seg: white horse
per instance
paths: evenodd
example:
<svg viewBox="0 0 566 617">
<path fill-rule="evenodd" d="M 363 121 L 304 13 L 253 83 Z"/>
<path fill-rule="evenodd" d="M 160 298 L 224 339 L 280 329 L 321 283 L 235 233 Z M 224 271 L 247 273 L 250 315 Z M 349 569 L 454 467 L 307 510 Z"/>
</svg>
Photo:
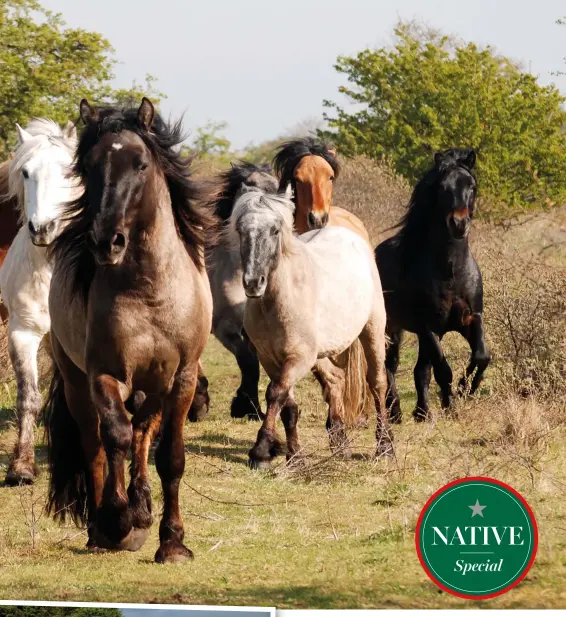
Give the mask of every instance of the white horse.
<svg viewBox="0 0 566 617">
<path fill-rule="evenodd" d="M 50 330 L 48 299 L 52 270 L 47 258 L 47 248 L 61 230 L 61 205 L 79 196 L 77 189 L 67 175 L 76 149 L 76 129 L 70 121 L 63 130 L 54 121 L 34 118 L 24 130 L 17 124 L 18 145 L 8 171 L 9 197 L 17 197 L 22 225 L 10 248 L 0 271 L 0 294 L 9 314 L 8 327 L 8 345 L 10 357 L 17 380 L 17 401 L 18 437 L 6 478 L 6 484 L 32 483 L 36 475 L 34 451 L 34 425 L 43 400 L 38 387 L 37 353 L 42 340 Z"/>
<path fill-rule="evenodd" d="M 290 190 L 284 195 L 275 196 L 243 185 L 230 219 L 229 238 L 240 247 L 244 287 L 247 298 L 244 315 L 244 328 L 271 382 L 267 391 L 267 412 L 256 442 L 249 454 L 251 467 L 268 466 L 272 458 L 281 451 L 275 429 L 276 418 L 281 413 L 287 440 L 287 458 L 296 456 L 300 449 L 297 429 L 298 409 L 293 394 L 293 386 L 310 371 L 330 361 L 343 366 L 346 372 L 355 371 L 360 382 L 366 380 L 374 399 L 377 416 L 377 456 L 392 455 L 393 448 L 386 410 L 385 333 L 386 316 L 380 280 L 372 250 L 361 236 L 344 227 L 328 227 L 296 237 L 293 233 L 293 204 Z M 350 350 L 359 338 L 368 368 L 359 362 L 352 362 Z M 343 439 L 343 419 L 329 416 L 332 447 L 332 431 L 338 430 Z"/>
</svg>

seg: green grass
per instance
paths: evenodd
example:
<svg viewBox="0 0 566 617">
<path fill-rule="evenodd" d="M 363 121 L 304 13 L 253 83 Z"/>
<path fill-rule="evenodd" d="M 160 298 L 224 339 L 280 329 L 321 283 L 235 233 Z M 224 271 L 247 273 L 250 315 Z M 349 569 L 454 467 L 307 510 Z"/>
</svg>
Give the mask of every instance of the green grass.
<svg viewBox="0 0 566 617">
<path fill-rule="evenodd" d="M 204 360 L 211 386 L 212 408 L 207 421 L 185 426 L 187 462 L 181 497 L 187 544 L 195 553 L 194 563 L 160 566 L 152 562 L 158 543 L 156 522 L 146 546 L 138 553 L 90 554 L 85 551 L 85 535 L 71 526 L 62 527 L 42 515 L 47 483 L 44 445 L 38 440 L 37 449 L 41 473 L 35 488 L 0 488 L 0 599 L 144 602 L 276 606 L 282 608 L 427 608 L 454 607 L 525 608 L 566 606 L 566 506 L 563 494 L 566 478 L 566 461 L 562 429 L 550 431 L 541 447 L 527 448 L 521 443 L 501 441 L 501 408 L 487 396 L 458 406 L 459 420 L 443 418 L 424 425 L 415 425 L 409 417 L 414 404 L 412 369 L 415 353 L 410 341 L 404 346 L 400 384 L 406 423 L 395 428 L 396 458 L 390 462 L 372 462 L 373 429 L 361 430 L 353 436 L 355 457 L 347 463 L 330 459 L 324 424 L 326 411 L 315 381 L 308 379 L 296 391 L 302 414 L 300 424 L 301 440 L 308 454 L 306 471 L 294 474 L 281 465 L 268 474 L 247 469 L 247 453 L 254 440 L 259 425 L 229 419 L 229 404 L 239 380 L 235 361 L 212 339 Z M 414 530 L 419 511 L 432 492 L 451 479 L 472 474 L 491 475 L 508 482 L 524 494 L 537 515 L 541 536 L 538 557 L 527 579 L 508 594 L 484 603 L 467 602 L 438 591 L 419 566 L 414 546 Z M 14 393 L 8 390 L 0 400 L 0 474 L 5 473 L 14 432 L 10 424 Z M 154 511 L 160 513 L 160 484 L 152 465 Z"/>
</svg>

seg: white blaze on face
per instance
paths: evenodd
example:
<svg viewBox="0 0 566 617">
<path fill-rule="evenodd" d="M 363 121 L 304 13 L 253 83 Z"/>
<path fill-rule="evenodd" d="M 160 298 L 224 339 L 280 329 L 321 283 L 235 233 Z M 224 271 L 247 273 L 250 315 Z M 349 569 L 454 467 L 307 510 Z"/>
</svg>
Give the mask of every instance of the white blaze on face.
<svg viewBox="0 0 566 617">
<path fill-rule="evenodd" d="M 47 145 L 39 148 L 30 159 L 23 166 L 28 176 L 24 181 L 25 206 L 27 219 L 37 228 L 45 225 L 58 218 L 60 214 L 60 205 L 72 199 L 72 182 L 68 176 L 69 167 L 72 162 L 72 155 L 62 148 Z"/>
<path fill-rule="evenodd" d="M 123 145 L 117 142 L 112 144 L 112 148 L 117 151 L 121 150 L 123 147 Z"/>
</svg>

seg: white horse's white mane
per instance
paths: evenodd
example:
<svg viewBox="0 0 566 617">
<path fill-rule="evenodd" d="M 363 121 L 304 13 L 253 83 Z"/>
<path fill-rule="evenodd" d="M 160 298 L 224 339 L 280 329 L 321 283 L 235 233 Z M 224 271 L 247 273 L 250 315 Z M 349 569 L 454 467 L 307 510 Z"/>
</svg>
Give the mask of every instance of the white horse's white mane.
<svg viewBox="0 0 566 617">
<path fill-rule="evenodd" d="M 44 118 L 33 118 L 25 128 L 26 132 L 35 138 L 24 142 L 19 145 L 9 166 L 8 187 L 8 198 L 17 198 L 20 216 L 24 216 L 21 207 L 24 197 L 24 180 L 21 171 L 23 166 L 36 154 L 38 150 L 46 146 L 54 146 L 66 150 L 73 158 L 77 143 L 76 133 L 70 124 L 64 130 L 54 121 Z"/>
</svg>

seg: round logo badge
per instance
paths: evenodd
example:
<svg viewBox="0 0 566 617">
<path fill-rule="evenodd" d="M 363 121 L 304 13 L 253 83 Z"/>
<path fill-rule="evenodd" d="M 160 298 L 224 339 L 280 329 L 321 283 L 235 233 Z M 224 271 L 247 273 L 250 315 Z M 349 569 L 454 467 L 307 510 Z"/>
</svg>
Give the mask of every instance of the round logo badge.
<svg viewBox="0 0 566 617">
<path fill-rule="evenodd" d="M 416 530 L 416 548 L 420 562 L 427 574 L 435 584 L 445 591 L 457 596 L 470 599 L 488 599 L 504 593 L 518 584 L 527 574 L 535 558 L 538 542 L 538 529 L 532 510 L 522 496 L 511 487 L 497 480 L 484 477 L 470 477 L 451 482 L 439 490 L 428 500 L 419 517 Z"/>
</svg>

